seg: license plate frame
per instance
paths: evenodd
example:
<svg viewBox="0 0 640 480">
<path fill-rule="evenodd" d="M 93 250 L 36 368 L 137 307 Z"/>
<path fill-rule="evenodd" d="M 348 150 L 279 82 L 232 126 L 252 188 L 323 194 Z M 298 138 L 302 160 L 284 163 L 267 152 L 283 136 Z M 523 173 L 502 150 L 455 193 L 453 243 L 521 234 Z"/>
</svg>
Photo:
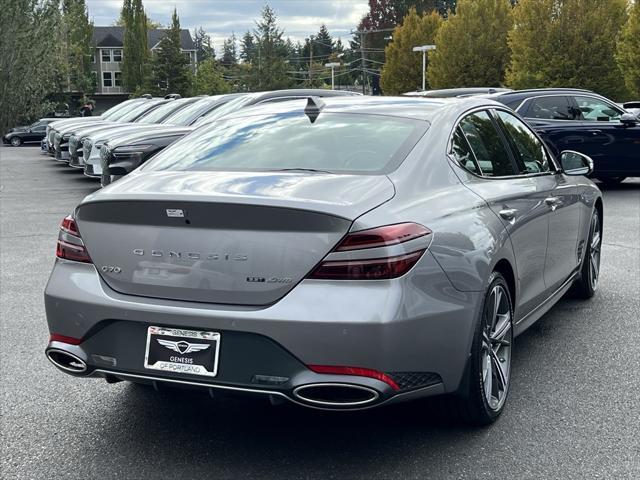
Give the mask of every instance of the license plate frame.
<svg viewBox="0 0 640 480">
<path fill-rule="evenodd" d="M 212 378 L 217 376 L 219 365 L 219 355 L 221 339 L 221 334 L 217 332 L 153 326 L 147 328 L 144 364 L 145 369 L 185 375 L 203 376 Z"/>
</svg>

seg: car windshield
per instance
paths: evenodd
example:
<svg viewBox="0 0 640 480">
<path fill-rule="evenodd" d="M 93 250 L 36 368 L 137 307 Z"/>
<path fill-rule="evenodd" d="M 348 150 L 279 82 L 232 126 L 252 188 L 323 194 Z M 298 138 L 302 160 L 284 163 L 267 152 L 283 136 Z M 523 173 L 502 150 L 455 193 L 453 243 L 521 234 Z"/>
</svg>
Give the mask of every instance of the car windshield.
<svg viewBox="0 0 640 480">
<path fill-rule="evenodd" d="M 128 111 L 141 103 L 139 100 L 134 99 L 128 100 L 115 105 L 104 112 L 100 117 L 104 119 L 114 120 L 124 114 L 124 112 Z"/>
<path fill-rule="evenodd" d="M 163 123 L 174 125 L 186 126 L 191 124 L 195 120 L 201 116 L 203 112 L 207 112 L 213 109 L 220 107 L 223 103 L 220 97 L 210 97 L 203 99 L 183 108 L 167 117 Z"/>
<path fill-rule="evenodd" d="M 139 116 L 148 111 L 154 110 L 160 107 L 158 106 L 165 102 L 150 101 L 146 101 L 141 104 L 128 111 L 122 116 L 118 118 L 118 122 L 131 122 L 138 118 Z"/>
<path fill-rule="evenodd" d="M 335 113 L 326 112 L 315 116 L 308 116 L 302 112 L 291 113 L 287 112 L 228 119 L 203 127 L 159 154 L 143 169 L 153 171 L 166 170 L 189 171 L 265 171 L 304 170 L 327 171 L 333 173 L 374 174 L 387 172 L 396 169 L 428 127 L 428 122 L 381 115 Z"/>
<path fill-rule="evenodd" d="M 240 109 L 248 103 L 254 98 L 252 95 L 246 95 L 232 100 L 215 110 L 209 114 L 204 116 L 199 119 L 193 124 L 196 126 L 200 126 L 214 121 L 228 114 L 236 111 Z"/>
<path fill-rule="evenodd" d="M 176 99 L 178 100 L 173 100 L 152 110 L 137 121 L 137 123 L 146 124 L 152 124 L 161 122 L 164 118 L 178 110 L 185 107 L 185 104 L 193 102 L 193 99 Z"/>
<path fill-rule="evenodd" d="M 141 102 L 134 102 L 124 107 L 108 117 L 107 119 L 110 121 L 118 121 L 120 120 L 131 112 L 140 110 L 144 107 L 149 105 L 146 100 Z M 101 117 L 104 118 L 104 116 Z"/>
</svg>

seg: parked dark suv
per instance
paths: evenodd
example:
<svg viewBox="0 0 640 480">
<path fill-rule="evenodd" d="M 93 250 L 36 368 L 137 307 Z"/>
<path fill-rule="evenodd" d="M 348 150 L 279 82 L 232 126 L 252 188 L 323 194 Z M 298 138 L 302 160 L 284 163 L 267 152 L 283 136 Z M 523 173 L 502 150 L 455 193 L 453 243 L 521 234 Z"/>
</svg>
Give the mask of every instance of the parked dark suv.
<svg viewBox="0 0 640 480">
<path fill-rule="evenodd" d="M 591 91 L 575 89 L 534 89 L 494 94 L 492 98 L 510 107 L 522 116 L 543 138 L 556 153 L 565 150 L 574 150 L 590 156 L 594 162 L 594 176 L 604 183 L 618 183 L 630 176 L 640 176 L 640 120 L 633 114 L 628 112 L 612 101 Z"/>
</svg>

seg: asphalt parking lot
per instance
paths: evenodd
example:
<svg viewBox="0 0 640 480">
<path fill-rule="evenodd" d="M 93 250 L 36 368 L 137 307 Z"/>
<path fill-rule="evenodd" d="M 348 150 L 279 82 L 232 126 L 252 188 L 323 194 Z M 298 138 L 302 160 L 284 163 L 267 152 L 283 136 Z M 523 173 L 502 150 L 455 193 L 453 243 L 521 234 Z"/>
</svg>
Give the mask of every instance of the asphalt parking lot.
<svg viewBox="0 0 640 480">
<path fill-rule="evenodd" d="M 98 379 L 74 379 L 59 372 L 47 361 L 43 353 L 48 337 L 42 294 L 52 265 L 59 222 L 84 196 L 97 188 L 98 183 L 40 153 L 37 147 L 0 147 L 0 262 L 1 475 L 2 479 L 283 478 L 377 478 L 640 479 L 640 178 L 605 190 L 605 221 L 601 281 L 597 295 L 588 303 L 565 298 L 515 343 L 513 379 L 507 410 L 496 424 L 486 429 L 468 429 L 437 413 L 435 402 L 410 403 L 358 413 L 324 413 L 291 406 L 272 407 L 264 400 L 207 397 L 204 393 L 176 390 L 158 392 L 126 383 L 110 384 Z"/>
</svg>

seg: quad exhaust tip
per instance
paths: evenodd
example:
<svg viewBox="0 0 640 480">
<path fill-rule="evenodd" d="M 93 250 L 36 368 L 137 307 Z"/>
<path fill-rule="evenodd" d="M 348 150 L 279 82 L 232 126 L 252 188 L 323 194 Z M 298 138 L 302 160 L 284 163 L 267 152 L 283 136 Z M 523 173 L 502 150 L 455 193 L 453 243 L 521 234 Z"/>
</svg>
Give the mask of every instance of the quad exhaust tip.
<svg viewBox="0 0 640 480">
<path fill-rule="evenodd" d="M 51 348 L 46 351 L 47 358 L 57 367 L 66 372 L 77 374 L 84 374 L 87 370 L 87 366 L 86 362 L 77 356 L 61 349 Z"/>
<path fill-rule="evenodd" d="M 354 407 L 359 407 L 373 403 L 379 398 L 379 393 L 375 390 L 364 386 L 342 383 L 315 383 L 301 386 L 295 389 L 293 393 L 296 398 L 302 402 L 316 406 L 329 408 Z"/>
</svg>

